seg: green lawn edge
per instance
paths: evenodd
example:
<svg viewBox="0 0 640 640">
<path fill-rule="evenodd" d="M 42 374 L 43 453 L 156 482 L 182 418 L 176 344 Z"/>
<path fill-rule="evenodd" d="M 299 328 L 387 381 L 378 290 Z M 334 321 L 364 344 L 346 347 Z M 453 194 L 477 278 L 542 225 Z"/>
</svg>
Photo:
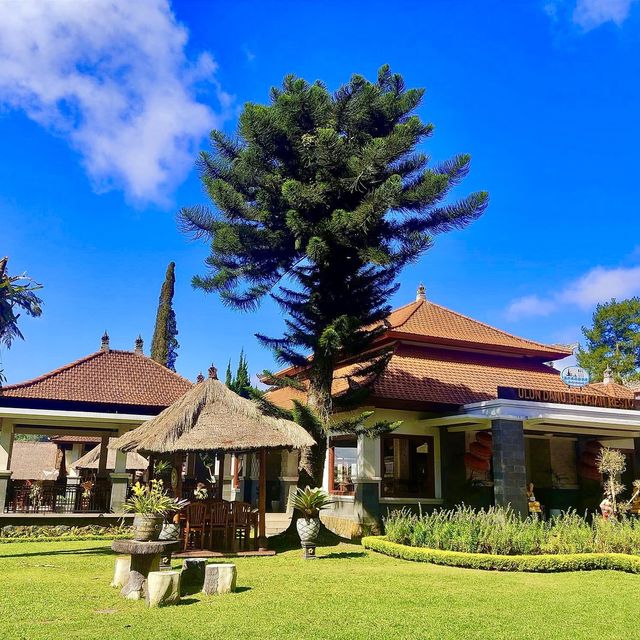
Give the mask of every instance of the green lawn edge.
<svg viewBox="0 0 640 640">
<path fill-rule="evenodd" d="M 640 573 L 640 556 L 612 553 L 547 554 L 543 555 L 516 555 L 512 556 L 461 552 L 407 546 L 389 541 L 383 536 L 362 537 L 362 546 L 367 549 L 400 559 L 419 562 L 423 562 L 452 567 L 499 571 L 526 572 L 561 572 L 599 570 L 614 570 L 637 574 Z"/>
<path fill-rule="evenodd" d="M 81 535 L 40 536 L 20 537 L 0 537 L 0 544 L 21 543 L 48 542 L 88 541 L 127 539 L 131 538 L 131 533 L 123 534 L 103 535 L 99 534 Z"/>
</svg>

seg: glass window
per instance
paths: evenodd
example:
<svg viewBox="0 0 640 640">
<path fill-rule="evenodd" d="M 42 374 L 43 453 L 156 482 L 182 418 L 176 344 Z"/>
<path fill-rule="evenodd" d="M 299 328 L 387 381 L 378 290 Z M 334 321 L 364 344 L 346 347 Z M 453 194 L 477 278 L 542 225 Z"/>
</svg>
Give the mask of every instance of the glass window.
<svg viewBox="0 0 640 640">
<path fill-rule="evenodd" d="M 329 485 L 331 493 L 337 495 L 354 495 L 354 480 L 357 474 L 357 439 L 354 437 L 343 437 L 339 438 L 332 438 L 330 442 L 330 472 Z"/>
<path fill-rule="evenodd" d="M 394 435 L 390 434 L 382 437 L 382 497 L 427 498 L 435 497 L 434 488 L 434 457 L 433 436 L 414 436 Z"/>
</svg>

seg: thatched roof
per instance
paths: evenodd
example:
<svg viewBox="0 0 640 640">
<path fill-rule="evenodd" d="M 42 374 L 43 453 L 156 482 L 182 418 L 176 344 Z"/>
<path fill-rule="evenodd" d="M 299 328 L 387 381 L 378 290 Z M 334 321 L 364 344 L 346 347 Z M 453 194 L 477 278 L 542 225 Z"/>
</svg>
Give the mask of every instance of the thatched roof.
<svg viewBox="0 0 640 640">
<path fill-rule="evenodd" d="M 63 460 L 63 452 L 52 442 L 14 441 L 13 446 L 10 468 L 12 472 L 12 480 L 48 480 L 55 481 L 59 477 Z"/>
<path fill-rule="evenodd" d="M 74 462 L 71 466 L 77 469 L 98 469 L 100 455 L 101 445 L 98 445 Z M 142 456 L 134 452 L 127 453 L 126 466 L 126 470 L 145 470 L 148 466 L 148 460 Z M 107 455 L 106 469 L 114 471 L 115 467 L 116 450 L 109 448 Z M 115 440 L 115 438 L 110 438 L 110 442 Z"/>
<path fill-rule="evenodd" d="M 300 448 L 313 445 L 314 441 L 304 429 L 294 422 L 264 415 L 254 402 L 240 397 L 215 378 L 209 378 L 194 387 L 157 416 L 117 439 L 108 446 L 126 451 L 140 451 L 152 453 L 167 453 L 179 451 L 212 451 L 243 452 L 268 448 Z"/>
</svg>

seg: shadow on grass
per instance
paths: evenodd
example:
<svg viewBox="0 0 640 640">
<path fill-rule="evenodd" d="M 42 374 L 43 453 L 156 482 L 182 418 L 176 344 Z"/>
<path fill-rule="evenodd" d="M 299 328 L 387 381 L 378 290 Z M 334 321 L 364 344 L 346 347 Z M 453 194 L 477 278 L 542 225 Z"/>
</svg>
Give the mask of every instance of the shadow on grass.
<svg viewBox="0 0 640 640">
<path fill-rule="evenodd" d="M 100 547 L 92 547 L 94 548 L 74 549 L 59 549 L 48 551 L 30 552 L 6 555 L 0 555 L 0 558 L 8 559 L 13 558 L 46 556 L 69 555 L 111 555 L 115 557 L 115 553 L 110 548 Z"/>
<path fill-rule="evenodd" d="M 334 552 L 324 555 L 318 555 L 317 558 L 318 560 L 333 559 L 344 559 L 361 558 L 367 556 L 367 553 L 363 551 L 364 552 Z"/>
<path fill-rule="evenodd" d="M 296 530 L 291 527 L 284 532 L 276 536 L 269 538 L 269 547 L 279 553 L 295 550 L 300 550 L 301 546 L 300 539 Z M 354 544 L 352 540 L 342 538 L 330 531 L 323 525 L 322 525 L 317 544 L 317 548 L 326 547 L 335 547 L 342 543 Z"/>
</svg>

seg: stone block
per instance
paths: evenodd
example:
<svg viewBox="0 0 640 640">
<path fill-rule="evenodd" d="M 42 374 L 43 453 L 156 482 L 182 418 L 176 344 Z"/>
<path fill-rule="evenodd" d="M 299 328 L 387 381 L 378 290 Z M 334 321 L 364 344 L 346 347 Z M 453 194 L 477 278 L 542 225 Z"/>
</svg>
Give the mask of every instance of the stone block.
<svg viewBox="0 0 640 640">
<path fill-rule="evenodd" d="M 237 573 L 235 564 L 210 564 L 206 566 L 203 590 L 206 595 L 212 595 L 229 593 L 235 591 Z"/>
<path fill-rule="evenodd" d="M 149 607 L 165 606 L 177 603 L 180 599 L 180 571 L 154 571 L 149 573 L 147 580 L 147 589 L 146 600 Z"/>
</svg>

